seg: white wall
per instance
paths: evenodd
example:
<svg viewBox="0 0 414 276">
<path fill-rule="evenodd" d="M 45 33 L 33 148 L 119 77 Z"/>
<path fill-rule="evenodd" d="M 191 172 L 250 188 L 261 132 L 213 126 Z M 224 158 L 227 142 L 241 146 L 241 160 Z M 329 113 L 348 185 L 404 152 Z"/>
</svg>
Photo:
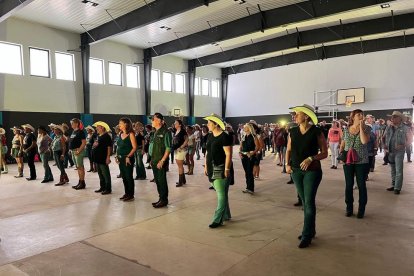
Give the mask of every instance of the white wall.
<svg viewBox="0 0 414 276">
<path fill-rule="evenodd" d="M 75 113 L 82 112 L 83 106 L 81 68 L 80 53 L 75 54 L 75 58 L 76 82 L 60 80 L 55 80 L 55 67 L 54 52 L 59 51 L 64 52 L 69 49 L 74 49 L 79 47 L 80 43 L 80 35 L 51 28 L 38 24 L 18 19 L 10 18 L 0 24 L 0 40 L 23 45 L 24 76 L 0 74 L 0 105 L 3 111 L 28 111 L 51 112 L 71 112 Z M 29 52 L 28 46 L 50 49 L 52 78 L 34 77 L 30 75 Z"/>
<path fill-rule="evenodd" d="M 334 58 L 322 61 L 316 61 L 237 74 L 229 76 L 229 89 L 226 112 L 228 117 L 282 114 L 289 113 L 288 107 L 305 103 L 313 105 L 314 91 L 324 91 L 360 87 L 365 87 L 365 104 L 354 104 L 351 108 L 359 108 L 363 110 L 374 110 L 406 108 L 411 108 L 411 100 L 413 95 L 414 79 L 412 74 L 414 61 L 414 48 L 400 49 L 338 58 Z M 344 106 L 339 106 L 342 110 L 346 110 Z"/>
<path fill-rule="evenodd" d="M 194 108 L 196 117 L 201 117 L 206 116 L 212 113 L 215 113 L 221 116 L 222 115 L 221 106 L 221 98 L 214 98 L 207 96 L 196 95 L 195 98 Z M 211 66 L 207 66 L 203 67 L 198 67 L 196 70 L 196 76 L 202 78 L 206 78 L 215 80 L 219 80 L 220 84 L 220 92 L 221 90 L 221 69 L 217 67 Z"/>
<path fill-rule="evenodd" d="M 105 75 L 105 85 L 90 83 L 90 95 L 91 99 L 90 104 L 90 112 L 94 114 L 122 114 L 141 115 L 145 113 L 143 76 L 143 65 L 139 65 L 140 79 L 139 77 L 140 87 L 138 88 L 130 88 L 126 86 L 125 68 L 126 64 L 133 64 L 136 62 L 142 63 L 143 57 L 143 52 L 142 50 L 125 45 L 110 41 L 103 41 L 90 46 L 90 57 L 95 58 L 104 59 Z M 123 86 L 109 85 L 108 83 L 108 61 L 122 63 L 123 77 Z"/>
</svg>

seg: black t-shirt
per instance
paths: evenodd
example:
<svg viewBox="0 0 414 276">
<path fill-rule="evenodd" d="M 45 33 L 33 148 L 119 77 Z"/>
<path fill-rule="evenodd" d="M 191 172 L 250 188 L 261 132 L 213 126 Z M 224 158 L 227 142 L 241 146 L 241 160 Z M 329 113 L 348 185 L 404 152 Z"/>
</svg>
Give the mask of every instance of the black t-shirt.
<svg viewBox="0 0 414 276">
<path fill-rule="evenodd" d="M 319 150 L 318 138 L 322 132 L 320 128 L 313 125 L 305 134 L 301 134 L 299 127 L 294 127 L 290 129 L 291 147 L 291 166 L 294 168 L 299 168 L 302 161 L 307 158 L 318 154 Z M 318 163 L 318 160 L 314 160 L 313 162 Z"/>
<path fill-rule="evenodd" d="M 84 131 L 82 130 L 76 129 L 78 130 L 73 131 L 70 137 L 69 138 L 69 149 L 74 150 L 72 149 L 76 149 L 80 147 L 82 143 L 82 140 L 86 139 L 86 136 Z"/>
<path fill-rule="evenodd" d="M 35 140 L 36 143 L 36 138 L 34 134 L 32 133 L 27 133 L 24 138 L 23 141 L 23 149 L 26 149 L 30 147 Z M 36 148 L 38 147 L 34 147 L 29 151 L 32 152 L 36 151 Z"/>
<path fill-rule="evenodd" d="M 252 134 L 251 134 L 244 136 L 244 141 L 242 141 L 242 152 L 245 152 L 254 151 L 256 146 L 255 145 L 255 139 Z"/>
<path fill-rule="evenodd" d="M 105 164 L 107 155 L 108 147 L 112 147 L 112 140 L 109 134 L 108 133 L 104 133 L 103 135 L 98 136 L 97 141 L 97 145 L 95 142 L 95 144 L 92 150 L 93 150 L 93 158 L 96 163 L 101 164 Z"/>
<path fill-rule="evenodd" d="M 207 148 L 207 163 L 211 165 L 213 164 L 217 166 L 224 164 L 225 164 L 225 159 L 226 157 L 225 152 L 223 148 L 225 146 L 231 146 L 232 144 L 231 138 L 227 133 L 223 132 L 218 136 L 216 137 L 211 133 L 208 134 L 207 143 L 206 150 Z"/>
<path fill-rule="evenodd" d="M 179 148 L 185 141 L 185 138 L 187 135 L 186 131 L 183 129 L 181 129 L 180 132 L 176 132 L 173 137 L 172 144 L 172 149 L 175 150 Z"/>
<path fill-rule="evenodd" d="M 141 133 L 137 133 L 139 134 L 136 134 L 135 138 L 136 138 L 137 147 L 138 149 L 142 149 L 142 144 L 144 140 L 145 142 L 145 138 Z"/>
</svg>

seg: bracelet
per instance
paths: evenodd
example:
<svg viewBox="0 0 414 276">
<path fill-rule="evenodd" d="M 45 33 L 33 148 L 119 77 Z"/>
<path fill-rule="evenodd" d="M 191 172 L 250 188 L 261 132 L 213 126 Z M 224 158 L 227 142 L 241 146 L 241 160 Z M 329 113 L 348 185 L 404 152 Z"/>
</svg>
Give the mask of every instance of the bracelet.
<svg viewBox="0 0 414 276">
<path fill-rule="evenodd" d="M 160 162 L 164 163 L 165 161 L 166 160 L 162 160 L 161 158 Z"/>
<path fill-rule="evenodd" d="M 309 160 L 312 162 L 314 159 L 312 156 L 309 156 L 308 159 Z"/>
<path fill-rule="evenodd" d="M 227 168 L 224 170 L 229 171 L 231 170 Z"/>
</svg>

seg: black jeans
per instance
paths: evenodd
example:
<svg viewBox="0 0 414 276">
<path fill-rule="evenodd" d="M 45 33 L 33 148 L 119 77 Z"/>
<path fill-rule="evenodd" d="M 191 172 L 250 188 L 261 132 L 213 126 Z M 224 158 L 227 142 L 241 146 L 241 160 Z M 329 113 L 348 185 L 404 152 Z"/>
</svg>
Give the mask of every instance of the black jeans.
<svg viewBox="0 0 414 276">
<path fill-rule="evenodd" d="M 110 172 L 109 168 L 107 164 L 99 164 L 98 162 L 97 167 L 97 169 L 100 182 L 100 188 L 101 190 L 110 192 L 112 191 L 111 184 L 111 179 Z"/>
<path fill-rule="evenodd" d="M 128 166 L 126 163 L 126 157 L 123 157 L 119 158 L 119 167 L 124 186 L 125 192 L 126 195 L 130 196 L 134 196 L 135 185 L 133 177 L 134 162 L 135 162 L 134 158 L 130 158 L 130 163 Z"/>
<path fill-rule="evenodd" d="M 37 151 L 30 151 L 32 152 L 27 152 L 27 155 L 28 165 L 30 169 L 30 178 L 35 179 L 37 177 L 36 172 L 35 164 L 34 163 L 36 152 Z"/>
<path fill-rule="evenodd" d="M 354 199 L 353 195 L 354 177 L 356 177 L 356 181 L 358 186 L 359 196 L 359 211 L 363 213 L 365 211 L 365 207 L 367 203 L 366 175 L 367 167 L 369 167 L 368 163 L 364 164 L 352 164 L 343 166 L 345 178 L 346 185 L 345 190 L 345 198 L 346 208 L 347 212 L 353 212 L 353 205 Z"/>
<path fill-rule="evenodd" d="M 254 192 L 254 182 L 253 169 L 255 161 L 255 157 L 250 158 L 244 155 L 243 155 L 241 161 L 242 159 L 242 164 L 245 172 L 246 184 L 246 189 L 247 189 Z"/>
</svg>

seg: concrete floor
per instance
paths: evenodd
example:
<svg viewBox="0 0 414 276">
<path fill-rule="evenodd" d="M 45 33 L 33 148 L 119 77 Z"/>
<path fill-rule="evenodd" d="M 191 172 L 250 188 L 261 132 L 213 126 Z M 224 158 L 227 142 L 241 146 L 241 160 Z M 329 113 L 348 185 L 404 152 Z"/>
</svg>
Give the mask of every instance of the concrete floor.
<svg viewBox="0 0 414 276">
<path fill-rule="evenodd" d="M 170 193 L 170 204 L 168 208 L 154 209 L 150 203 L 158 199 L 155 185 L 147 181 L 136 181 L 136 201 L 124 203 L 118 199 L 123 193 L 122 180 L 114 178 L 118 171 L 115 164 L 111 164 L 113 179 L 113 194 L 104 196 L 93 192 L 98 186 L 98 174 L 87 173 L 87 189 L 76 191 L 70 185 L 55 187 L 52 183 L 42 184 L 38 181 L 29 181 L 14 178 L 17 169 L 15 165 L 9 167 L 9 174 L 0 176 L 0 238 L 0 275 L 250 275 L 414 275 L 414 206 L 413 163 L 405 163 L 405 183 L 401 195 L 395 195 L 385 190 L 390 184 L 389 166 L 381 166 L 381 155 L 377 159 L 377 166 L 368 183 L 368 202 L 365 219 L 344 217 L 344 177 L 341 169 L 331 170 L 329 159 L 323 162 L 324 176 L 317 195 L 317 237 L 309 248 L 299 250 L 297 237 L 302 228 L 303 214 L 301 209 L 292 205 L 297 200 L 294 185 L 287 185 L 288 175 L 281 173 L 273 155 L 268 154 L 262 162 L 261 180 L 256 181 L 256 194 L 252 196 L 241 192 L 245 186 L 243 169 L 239 160 L 235 157 L 236 183 L 230 190 L 230 203 L 233 219 L 222 227 L 215 229 L 208 229 L 216 203 L 216 192 L 209 190 L 207 178 L 202 175 L 202 160 L 196 162 L 195 176 L 187 176 L 187 185 L 176 189 L 177 169 L 174 164 L 168 174 Z M 76 170 L 67 169 L 72 186 L 77 183 Z M 40 163 L 36 163 L 39 177 L 44 173 Z M 58 174 L 56 167 L 52 167 L 56 179 Z M 152 172 L 147 170 L 148 178 L 152 178 Z"/>
</svg>

